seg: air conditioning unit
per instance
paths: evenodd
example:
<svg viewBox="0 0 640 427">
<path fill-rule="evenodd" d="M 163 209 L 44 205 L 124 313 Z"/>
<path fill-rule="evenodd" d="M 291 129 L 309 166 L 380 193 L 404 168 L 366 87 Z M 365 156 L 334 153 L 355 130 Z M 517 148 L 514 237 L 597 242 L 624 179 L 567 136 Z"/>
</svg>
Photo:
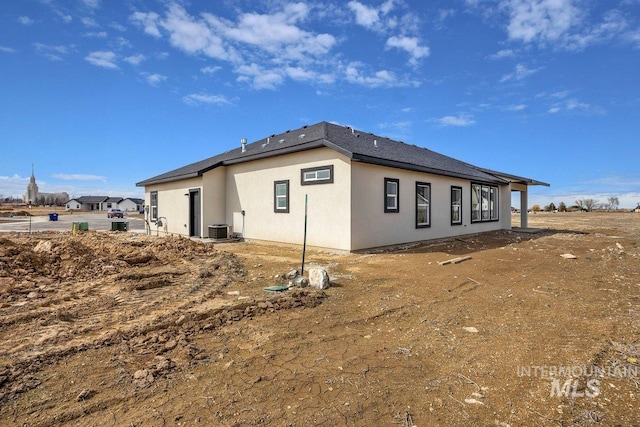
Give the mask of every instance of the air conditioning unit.
<svg viewBox="0 0 640 427">
<path fill-rule="evenodd" d="M 229 226 L 226 224 L 215 224 L 208 226 L 208 237 L 214 239 L 220 240 L 221 239 L 228 239 L 228 232 Z"/>
</svg>

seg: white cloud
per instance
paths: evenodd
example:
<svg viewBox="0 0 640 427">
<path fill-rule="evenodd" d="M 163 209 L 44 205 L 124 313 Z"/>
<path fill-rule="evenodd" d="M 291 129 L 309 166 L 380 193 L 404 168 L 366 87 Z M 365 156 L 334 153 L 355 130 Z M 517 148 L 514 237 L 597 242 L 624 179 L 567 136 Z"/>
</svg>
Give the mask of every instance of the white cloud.
<svg viewBox="0 0 640 427">
<path fill-rule="evenodd" d="M 370 28 L 374 25 L 379 22 L 379 16 L 380 10 L 375 8 L 371 8 L 357 1 L 350 1 L 347 6 L 355 13 L 356 23 L 367 28 Z"/>
<path fill-rule="evenodd" d="M 392 47 L 398 48 L 406 51 L 411 55 L 410 62 L 411 65 L 417 65 L 419 59 L 429 56 L 430 52 L 428 47 L 424 46 L 420 46 L 418 38 L 413 37 L 409 37 L 403 36 L 399 37 L 393 36 L 387 40 L 386 45 L 387 48 Z"/>
<path fill-rule="evenodd" d="M 445 116 L 441 118 L 437 119 L 430 120 L 433 121 L 444 127 L 452 126 L 459 127 L 463 127 L 470 126 L 476 123 L 472 115 L 466 114 L 460 114 L 457 116 Z"/>
<path fill-rule="evenodd" d="M 507 28 L 509 39 L 518 40 L 526 43 L 536 41 L 544 43 L 558 40 L 581 22 L 582 16 L 580 9 L 575 6 L 573 0 L 508 0 L 501 3 L 509 10 L 510 20 Z"/>
<path fill-rule="evenodd" d="M 605 12 L 600 20 L 589 14 L 590 9 L 582 6 L 585 2 L 578 0 L 501 0 L 499 4 L 499 10 L 505 11 L 509 16 L 509 21 L 506 28 L 509 39 L 527 44 L 532 43 L 544 46 L 569 50 L 582 50 L 593 45 L 605 43 L 616 38 L 628 43 L 636 43 L 633 38 L 634 30 L 629 30 L 630 25 L 624 13 L 616 9 L 612 9 Z M 614 5 L 612 1 L 610 6 L 624 6 L 624 3 Z"/>
<path fill-rule="evenodd" d="M 308 18 L 309 8 L 305 3 L 293 3 L 284 5 L 279 11 L 270 14 L 248 13 L 240 14 L 235 22 L 205 12 L 197 17 L 191 16 L 179 4 L 171 3 L 164 16 L 153 13 L 135 12 L 130 18 L 143 27 L 146 33 L 158 38 L 167 33 L 170 42 L 173 46 L 189 54 L 198 55 L 229 62 L 234 65 L 234 70 L 238 75 L 238 81 L 247 83 L 256 89 L 274 89 L 288 79 L 324 82 L 335 80 L 330 73 L 323 73 L 313 69 L 322 66 L 330 68 L 325 59 L 337 42 L 332 35 L 324 33 L 314 33 L 303 29 L 300 24 Z M 206 74 L 220 69 L 206 67 L 200 70 Z"/>
<path fill-rule="evenodd" d="M 395 8 L 396 1 L 392 0 L 388 0 L 380 5 L 379 7 L 370 7 L 358 1 L 350 1 L 347 5 L 350 10 L 355 16 L 355 20 L 356 24 L 373 31 L 380 32 L 385 32 L 398 27 L 399 22 L 398 17 L 389 15 L 391 11 Z M 411 30 L 414 28 L 409 28 L 406 24 L 403 29 L 407 30 Z M 405 21 L 407 17 L 406 15 L 400 19 Z"/>
<path fill-rule="evenodd" d="M 0 176 L 0 188 L 3 190 L 0 190 L 0 195 L 4 197 L 16 197 L 21 198 L 24 193 L 29 182 L 29 178 L 23 178 L 16 174 L 12 176 Z"/>
<path fill-rule="evenodd" d="M 506 109 L 509 111 L 522 111 L 526 109 L 528 107 L 524 104 L 518 104 L 516 105 L 512 105 L 507 107 Z"/>
<path fill-rule="evenodd" d="M 344 71 L 346 78 L 348 82 L 374 88 L 387 86 L 388 87 L 398 85 L 398 80 L 392 71 L 385 70 L 380 70 L 369 76 L 363 74 L 359 69 L 361 64 L 356 62 L 348 64 Z"/>
<path fill-rule="evenodd" d="M 336 43 L 336 39 L 331 34 L 315 34 L 304 30 L 296 24 L 305 20 L 309 12 L 308 7 L 301 3 L 285 6 L 282 12 L 267 14 L 248 13 L 240 15 L 237 23 L 232 23 L 210 14 L 203 15 L 207 22 L 216 33 L 229 42 L 236 42 L 257 47 L 270 54 L 276 55 L 278 59 L 290 59 L 303 60 L 309 56 L 326 55 Z"/>
<path fill-rule="evenodd" d="M 141 63 L 146 60 L 146 59 L 145 55 L 141 54 L 137 54 L 124 58 L 123 60 L 128 63 L 135 66 L 139 65 Z"/>
<path fill-rule="evenodd" d="M 553 103 L 551 107 L 546 111 L 551 114 L 555 114 L 561 112 L 565 112 L 600 115 L 606 114 L 606 110 L 600 107 L 596 106 L 583 102 L 582 102 L 575 98 L 570 98 L 566 99 L 562 99 L 561 101 Z"/>
<path fill-rule="evenodd" d="M 250 83 L 255 89 L 274 89 L 279 86 L 284 82 L 284 76 L 282 71 L 278 69 L 266 69 L 254 63 L 237 67 L 235 71 L 239 74 L 238 81 Z"/>
<path fill-rule="evenodd" d="M 107 33 L 104 31 L 100 31 L 102 32 L 93 32 L 85 33 L 84 35 L 85 37 L 94 38 L 105 38 L 107 37 Z"/>
<path fill-rule="evenodd" d="M 0 46 L 0 52 L 9 53 L 17 53 L 18 51 L 16 49 L 8 47 L 2 46 Z"/>
<path fill-rule="evenodd" d="M 20 24 L 25 25 L 30 25 L 34 23 L 34 21 L 30 18 L 26 16 L 20 16 L 17 20 Z"/>
<path fill-rule="evenodd" d="M 208 66 L 200 69 L 201 72 L 208 75 L 213 74 L 222 69 L 222 67 L 218 66 Z"/>
<path fill-rule="evenodd" d="M 143 27 L 145 33 L 150 35 L 156 38 L 162 37 L 158 24 L 160 17 L 157 13 L 153 12 L 146 13 L 142 12 L 136 12 L 131 15 L 130 19 Z"/>
<path fill-rule="evenodd" d="M 202 104 L 214 104 L 221 105 L 231 103 L 222 95 L 210 95 L 203 93 L 195 93 L 183 97 L 183 102 L 189 105 L 196 106 Z"/>
<path fill-rule="evenodd" d="M 154 87 L 167 80 L 167 76 L 155 73 L 151 73 L 143 72 L 141 74 L 150 85 Z"/>
<path fill-rule="evenodd" d="M 34 43 L 37 52 L 41 54 L 51 61 L 62 61 L 63 59 L 62 55 L 66 55 L 71 51 L 69 50 L 76 49 L 74 45 L 67 46 L 61 45 L 53 46 L 55 45 L 48 45 L 41 43 Z"/>
<path fill-rule="evenodd" d="M 98 66 L 110 69 L 117 69 L 119 68 L 116 63 L 117 57 L 115 53 L 110 51 L 95 51 L 86 56 L 85 59 L 92 64 Z"/>
<path fill-rule="evenodd" d="M 514 71 L 503 76 L 500 81 L 501 83 L 512 80 L 521 80 L 539 71 L 541 68 L 535 69 L 530 69 L 522 64 L 516 64 Z"/>
<path fill-rule="evenodd" d="M 513 50 L 509 49 L 504 49 L 499 51 L 494 54 L 489 56 L 490 59 L 496 59 L 511 58 L 515 57 L 515 53 Z"/>
<path fill-rule="evenodd" d="M 86 174 L 72 174 L 57 173 L 50 175 L 54 178 L 65 180 L 74 181 L 100 181 L 105 182 L 108 180 L 105 176 Z"/>
<path fill-rule="evenodd" d="M 84 17 L 80 19 L 82 20 L 81 21 L 85 26 L 90 27 L 97 27 L 99 26 L 95 19 L 90 17 Z"/>
<path fill-rule="evenodd" d="M 100 7 L 101 0 L 81 0 L 82 3 L 87 7 L 92 9 L 96 9 Z"/>
</svg>

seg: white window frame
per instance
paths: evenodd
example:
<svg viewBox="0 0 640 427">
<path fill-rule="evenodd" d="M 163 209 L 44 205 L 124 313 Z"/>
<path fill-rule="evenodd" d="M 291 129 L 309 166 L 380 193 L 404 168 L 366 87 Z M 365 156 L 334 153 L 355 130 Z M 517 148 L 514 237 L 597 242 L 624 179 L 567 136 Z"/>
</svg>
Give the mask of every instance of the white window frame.
<svg viewBox="0 0 640 427">
<path fill-rule="evenodd" d="M 282 180 L 278 181 L 274 181 L 274 212 L 279 213 L 289 213 L 289 180 Z M 279 194 L 278 189 L 284 187 L 284 194 Z M 282 201 L 284 201 L 284 205 L 282 207 L 280 203 Z"/>
<path fill-rule="evenodd" d="M 399 213 L 399 179 L 389 178 L 384 178 L 384 194 L 385 196 L 384 201 L 385 213 Z"/>
<path fill-rule="evenodd" d="M 156 191 L 151 191 L 150 194 L 150 219 L 153 220 L 157 220 L 158 218 L 158 192 Z"/>
<path fill-rule="evenodd" d="M 431 208 L 431 187 L 430 183 L 422 182 L 416 182 L 416 228 L 426 228 L 431 226 L 430 220 L 431 218 L 430 214 Z M 419 222 L 420 217 L 419 212 L 421 208 L 425 209 L 425 221 Z M 426 189 L 427 195 L 420 194 L 419 189 Z"/>
<path fill-rule="evenodd" d="M 301 170 L 301 185 L 305 185 L 326 184 L 333 183 L 333 165 L 319 167 L 307 168 Z M 320 175 L 324 173 L 324 176 L 320 176 Z"/>
<path fill-rule="evenodd" d="M 462 225 L 462 187 L 458 186 L 451 186 L 451 225 Z M 454 193 L 457 193 L 457 196 L 454 196 Z"/>
</svg>

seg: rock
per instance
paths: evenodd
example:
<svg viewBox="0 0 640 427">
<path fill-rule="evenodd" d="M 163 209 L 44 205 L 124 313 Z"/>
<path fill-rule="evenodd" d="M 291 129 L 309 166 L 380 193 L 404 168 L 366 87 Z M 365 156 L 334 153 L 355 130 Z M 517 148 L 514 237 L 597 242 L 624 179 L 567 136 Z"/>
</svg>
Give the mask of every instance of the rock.
<svg viewBox="0 0 640 427">
<path fill-rule="evenodd" d="M 186 316 L 184 315 L 182 315 L 176 320 L 175 324 L 179 326 L 179 325 L 183 324 L 186 320 Z"/>
<path fill-rule="evenodd" d="M 138 380 L 141 379 L 146 378 L 149 373 L 146 369 L 142 369 L 144 370 L 139 370 L 134 373 L 134 379 Z"/>
<path fill-rule="evenodd" d="M 477 328 L 473 327 L 463 327 L 464 330 L 468 332 L 475 333 L 479 332 Z"/>
<path fill-rule="evenodd" d="M 577 256 L 574 255 L 569 253 L 559 255 L 563 258 L 568 259 L 577 259 Z"/>
<path fill-rule="evenodd" d="M 43 252 L 51 252 L 52 248 L 52 244 L 51 241 L 46 241 L 42 240 L 34 247 L 33 251 L 38 253 Z"/>
<path fill-rule="evenodd" d="M 291 270 L 287 273 L 285 273 L 283 277 L 288 280 L 292 280 L 296 278 L 299 274 L 298 270 L 294 269 L 292 270 Z"/>
<path fill-rule="evenodd" d="M 170 350 L 174 349 L 177 345 L 177 341 L 173 339 L 168 340 L 164 346 L 165 350 Z"/>
<path fill-rule="evenodd" d="M 96 391 L 89 389 L 83 389 L 78 395 L 75 400 L 79 402 L 89 399 L 95 395 Z"/>
<path fill-rule="evenodd" d="M 330 287 L 330 283 L 329 276 L 327 272 L 324 268 L 317 267 L 315 268 L 309 268 L 309 285 L 316 288 L 321 289 L 327 289 Z"/>
<path fill-rule="evenodd" d="M 30 292 L 29 293 L 26 298 L 33 299 L 38 297 L 38 293 L 34 291 Z"/>
<path fill-rule="evenodd" d="M 308 286 L 309 284 L 309 280 L 303 276 L 298 276 L 294 278 L 292 282 L 293 286 L 304 288 Z"/>
</svg>

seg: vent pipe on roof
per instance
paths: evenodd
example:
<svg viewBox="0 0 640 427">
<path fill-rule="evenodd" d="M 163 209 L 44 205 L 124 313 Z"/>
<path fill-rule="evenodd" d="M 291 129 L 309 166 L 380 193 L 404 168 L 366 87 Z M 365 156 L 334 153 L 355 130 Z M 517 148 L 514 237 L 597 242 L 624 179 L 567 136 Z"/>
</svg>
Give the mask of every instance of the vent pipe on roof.
<svg viewBox="0 0 640 427">
<path fill-rule="evenodd" d="M 246 148 L 247 140 L 246 138 L 241 138 L 241 151 L 242 153 L 246 152 Z"/>
<path fill-rule="evenodd" d="M 378 140 L 374 139 L 374 147 L 377 147 L 377 141 Z"/>
</svg>

